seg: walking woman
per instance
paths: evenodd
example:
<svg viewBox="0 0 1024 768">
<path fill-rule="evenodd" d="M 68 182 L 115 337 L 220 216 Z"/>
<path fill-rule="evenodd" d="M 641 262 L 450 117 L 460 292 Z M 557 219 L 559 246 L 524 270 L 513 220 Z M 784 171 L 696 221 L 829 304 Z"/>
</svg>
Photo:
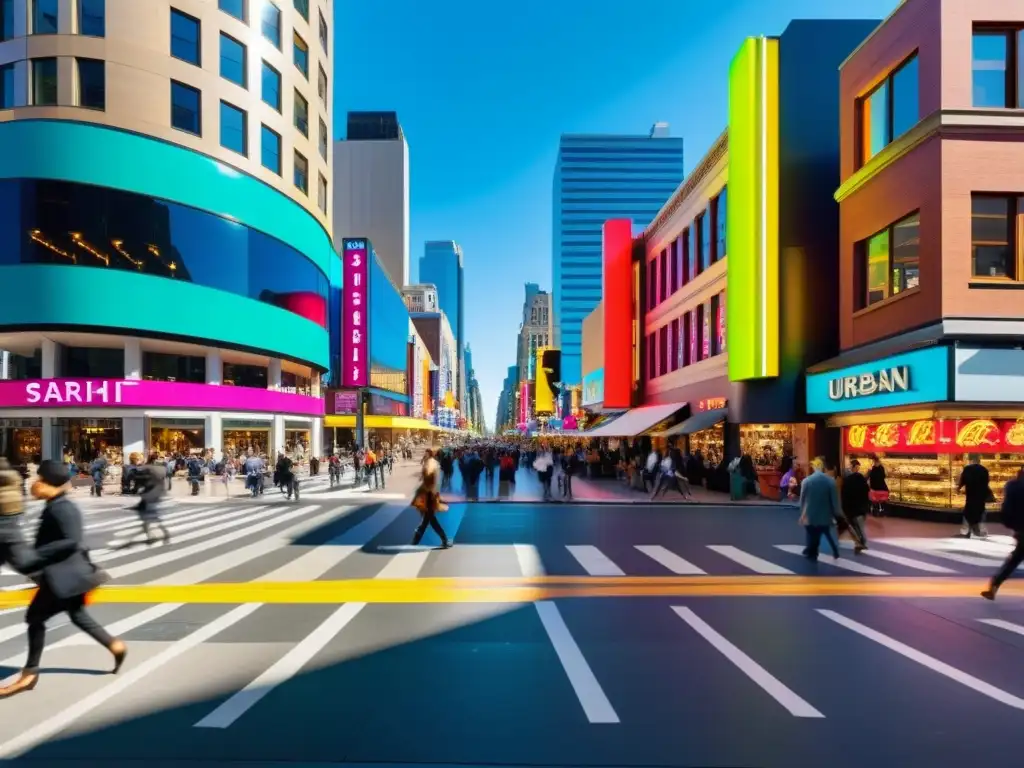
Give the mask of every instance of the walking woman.
<svg viewBox="0 0 1024 768">
<path fill-rule="evenodd" d="M 429 449 L 425 452 L 423 460 L 422 481 L 411 504 L 420 511 L 422 519 L 414 534 L 412 545 L 418 545 L 422 539 L 428 526 L 434 530 L 441 540 L 442 548 L 449 549 L 452 545 L 446 533 L 436 518 L 436 513 L 441 510 L 440 496 L 438 492 L 438 485 L 440 470 L 440 464 L 433 456 L 433 452 Z"/>
<path fill-rule="evenodd" d="M 34 689 L 39 679 L 39 667 L 45 642 L 47 620 L 61 613 L 66 613 L 73 624 L 109 650 L 113 657 L 113 674 L 119 671 L 127 655 L 127 647 L 124 642 L 109 635 L 84 608 L 86 595 L 101 584 L 106 576 L 91 561 L 84 542 L 82 513 L 67 496 L 70 486 L 70 478 L 66 467 L 57 462 L 46 460 L 41 463 L 32 490 L 33 496 L 46 502 L 35 539 L 35 554 L 41 574 L 38 580 L 39 588 L 28 607 L 25 619 L 28 626 L 28 655 L 26 664 L 18 680 L 0 689 L 0 699 Z"/>
</svg>

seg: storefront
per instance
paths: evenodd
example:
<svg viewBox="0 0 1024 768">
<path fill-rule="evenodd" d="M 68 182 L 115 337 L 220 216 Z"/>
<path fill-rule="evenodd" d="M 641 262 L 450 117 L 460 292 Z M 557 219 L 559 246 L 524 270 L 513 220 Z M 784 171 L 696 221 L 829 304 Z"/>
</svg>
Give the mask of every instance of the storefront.
<svg viewBox="0 0 1024 768">
<path fill-rule="evenodd" d="M 237 454 L 250 450 L 271 453 L 282 448 L 305 453 L 317 449 L 323 406 L 321 398 L 297 393 L 243 387 L 125 379 L 46 379 L 40 380 L 0 381 L 0 448 L 9 458 L 42 457 L 88 462 L 100 452 L 113 464 L 122 464 L 129 453 L 200 453 L 207 449 Z"/>
<path fill-rule="evenodd" d="M 843 465 L 856 457 L 865 473 L 876 456 L 885 468 L 891 501 L 911 506 L 960 511 L 965 499 L 957 489 L 960 473 L 972 455 L 978 455 L 990 474 L 995 509 L 1001 500 L 1003 487 L 1024 464 L 1024 354 L 1021 350 L 937 345 L 853 366 L 812 373 L 808 377 L 808 409 L 828 415 L 828 425 L 839 430 Z"/>
</svg>

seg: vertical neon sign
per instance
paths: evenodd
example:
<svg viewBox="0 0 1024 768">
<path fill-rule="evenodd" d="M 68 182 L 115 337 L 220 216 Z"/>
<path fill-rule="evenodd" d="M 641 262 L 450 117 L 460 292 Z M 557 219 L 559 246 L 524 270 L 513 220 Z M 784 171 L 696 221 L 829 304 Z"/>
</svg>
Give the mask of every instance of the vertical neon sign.
<svg viewBox="0 0 1024 768">
<path fill-rule="evenodd" d="M 716 321 L 719 354 L 727 352 L 726 336 L 726 294 L 723 290 L 719 295 L 718 309 Z"/>
<path fill-rule="evenodd" d="M 529 421 L 530 410 L 529 405 L 529 382 L 524 380 L 520 386 L 520 423 L 527 424 Z"/>
<path fill-rule="evenodd" d="M 368 387 L 370 366 L 369 355 L 369 289 L 368 247 L 366 239 L 345 239 L 343 245 L 343 281 L 342 354 L 342 382 L 345 387 Z"/>
</svg>

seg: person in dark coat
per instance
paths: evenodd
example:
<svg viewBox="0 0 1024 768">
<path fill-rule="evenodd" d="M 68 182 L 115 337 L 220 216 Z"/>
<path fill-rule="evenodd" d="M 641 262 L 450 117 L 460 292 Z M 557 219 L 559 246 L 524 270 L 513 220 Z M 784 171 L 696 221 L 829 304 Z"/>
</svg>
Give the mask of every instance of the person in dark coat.
<svg viewBox="0 0 1024 768">
<path fill-rule="evenodd" d="M 38 560 L 26 541 L 20 525 L 20 519 L 23 512 L 23 497 L 22 493 L 23 479 L 20 473 L 12 469 L 6 458 L 0 457 L 0 565 L 8 564 L 15 570 L 24 575 L 32 572 L 37 569 Z"/>
<path fill-rule="evenodd" d="M 151 453 L 147 462 L 137 473 L 140 501 L 135 508 L 141 521 L 144 535 L 148 544 L 152 544 L 155 540 L 151 533 L 152 526 L 156 525 L 160 530 L 164 544 L 170 544 L 170 535 L 160 517 L 159 505 L 166 492 L 167 473 L 168 467 L 159 462 L 159 456 L 155 453 Z"/>
<path fill-rule="evenodd" d="M 1018 472 L 1018 476 L 1005 485 L 1001 514 L 1003 525 L 1012 530 L 1016 542 L 1015 547 L 991 580 L 988 588 L 980 594 L 987 599 L 994 600 L 1000 587 L 1024 561 L 1024 468 Z"/>
<path fill-rule="evenodd" d="M 965 498 L 965 503 L 963 513 L 964 519 L 959 536 L 963 538 L 970 538 L 972 534 L 980 538 L 987 536 L 983 526 L 987 503 L 993 499 L 990 484 L 989 472 L 981 463 L 981 456 L 976 454 L 971 456 L 970 463 L 964 467 L 958 482 L 958 491 L 963 491 Z"/>
<path fill-rule="evenodd" d="M 840 490 L 841 502 L 845 524 L 849 526 L 851 535 L 855 543 L 855 552 L 859 553 L 867 549 L 866 526 L 866 520 L 871 508 L 869 480 L 860 472 L 860 462 L 853 458 L 850 463 L 850 472 L 844 476 Z"/>
<path fill-rule="evenodd" d="M 61 613 L 67 613 L 72 623 L 110 651 L 114 661 L 112 671 L 115 675 L 124 663 L 128 649 L 124 642 L 109 635 L 85 609 L 85 596 L 102 582 L 103 573 L 91 562 L 84 540 L 82 513 L 69 498 L 70 480 L 67 468 L 56 461 L 46 460 L 41 463 L 32 490 L 34 497 L 46 501 L 33 547 L 42 572 L 39 578 L 39 587 L 26 612 L 25 620 L 28 626 L 28 657 L 19 679 L 13 683 L 0 689 L 0 698 L 6 698 L 34 688 L 39 681 L 39 667 L 45 644 L 46 624 L 49 619 Z"/>
</svg>

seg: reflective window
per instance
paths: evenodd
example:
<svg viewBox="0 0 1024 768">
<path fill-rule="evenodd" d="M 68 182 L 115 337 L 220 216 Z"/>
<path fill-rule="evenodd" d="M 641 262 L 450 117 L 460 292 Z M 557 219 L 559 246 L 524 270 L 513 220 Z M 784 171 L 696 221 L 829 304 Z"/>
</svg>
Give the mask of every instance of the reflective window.
<svg viewBox="0 0 1024 768">
<path fill-rule="evenodd" d="M 174 128 L 201 136 L 201 99 L 200 92 L 192 87 L 176 81 L 171 81 L 171 121 Z"/>
<path fill-rule="evenodd" d="M 323 67 L 319 65 L 318 74 L 318 96 L 325 107 L 328 106 L 328 77 Z"/>
<path fill-rule="evenodd" d="M 31 34 L 58 34 L 58 0 L 31 0 Z"/>
<path fill-rule="evenodd" d="M 904 291 L 919 287 L 920 215 L 916 212 L 898 221 L 857 245 L 858 259 L 856 309 L 863 309 Z"/>
<path fill-rule="evenodd" d="M 281 139 L 280 135 L 265 125 L 261 125 L 261 162 L 263 166 L 278 175 L 282 175 L 281 160 Z"/>
<path fill-rule="evenodd" d="M 919 287 L 920 222 L 920 214 L 914 214 L 896 223 L 892 229 L 892 264 L 891 268 L 892 278 L 891 290 L 894 295 L 903 291 Z"/>
<path fill-rule="evenodd" d="M 80 35 L 99 37 L 105 37 L 105 0 L 79 0 L 78 7 L 78 30 Z"/>
<path fill-rule="evenodd" d="M 268 384 L 268 372 L 266 367 L 253 365 L 225 363 L 222 368 L 223 380 L 223 385 L 230 386 L 250 387 L 260 389 L 266 389 Z"/>
<path fill-rule="evenodd" d="M 246 21 L 246 0 L 218 0 L 218 5 L 219 9 L 240 20 Z"/>
<path fill-rule="evenodd" d="M 322 12 L 319 12 L 319 38 L 322 49 L 326 52 L 328 52 L 328 26 Z"/>
<path fill-rule="evenodd" d="M 919 95 L 919 66 L 916 52 L 881 82 L 874 90 L 858 101 L 860 146 L 859 151 L 859 163 L 864 164 L 897 138 L 916 126 L 920 118 Z"/>
<path fill-rule="evenodd" d="M 263 60 L 261 74 L 261 97 L 264 103 L 269 105 L 279 112 L 282 112 L 281 81 L 281 75 L 276 69 L 265 61 Z"/>
<path fill-rule="evenodd" d="M 220 106 L 220 136 L 221 146 L 243 155 L 247 155 L 247 113 L 240 109 L 222 100 Z"/>
<path fill-rule="evenodd" d="M 717 214 L 716 219 L 717 235 L 717 258 L 722 260 L 727 254 L 727 220 L 728 212 L 727 187 L 723 187 L 717 198 Z"/>
<path fill-rule="evenodd" d="M 276 48 L 281 49 L 281 10 L 273 3 L 266 0 L 263 5 L 261 17 L 261 30 L 264 38 L 273 44 Z"/>
<path fill-rule="evenodd" d="M 247 53 L 246 48 L 240 41 L 222 32 L 220 38 L 220 73 L 222 77 L 245 88 L 247 84 Z"/>
<path fill-rule="evenodd" d="M 302 154 L 296 151 L 294 155 L 294 166 L 293 177 L 294 185 L 305 194 L 308 194 L 309 178 L 308 165 L 308 161 Z"/>
<path fill-rule="evenodd" d="M 170 53 L 174 57 L 200 67 L 201 65 L 200 23 L 198 19 L 172 8 L 171 13 L 171 26 Z"/>
<path fill-rule="evenodd" d="M 294 93 L 294 125 L 303 135 L 308 137 L 309 133 L 309 112 L 308 101 L 296 90 Z"/>
<path fill-rule="evenodd" d="M 58 353 L 61 376 L 68 378 L 107 378 L 122 379 L 125 374 L 125 351 L 123 347 L 117 348 L 93 348 L 61 346 Z"/>
<path fill-rule="evenodd" d="M 38 58 L 32 60 L 32 105 L 56 105 L 58 99 L 57 58 Z"/>
<path fill-rule="evenodd" d="M 328 197 L 328 183 L 325 177 L 321 174 L 319 174 L 318 187 L 318 207 L 323 213 L 327 213 Z"/>
<path fill-rule="evenodd" d="M 309 75 L 309 54 L 308 47 L 304 40 L 297 33 L 293 35 L 293 59 L 295 67 L 308 79 Z"/>
<path fill-rule="evenodd" d="M 0 0 L 0 41 L 4 41 L 13 38 L 14 34 L 14 4 L 15 0 Z"/>
<path fill-rule="evenodd" d="M 323 159 L 327 160 L 328 154 L 329 135 L 327 126 L 322 117 L 319 121 L 319 151 Z"/>
<path fill-rule="evenodd" d="M 1009 98 L 1011 94 L 1008 85 L 1011 70 L 1009 65 L 1011 48 L 1011 35 L 1005 31 L 975 32 L 972 45 L 972 78 L 973 106 L 984 108 L 1004 108 L 1014 106 Z"/>
<path fill-rule="evenodd" d="M 8 109 L 15 107 L 15 63 L 0 66 L 0 109 Z"/>
<path fill-rule="evenodd" d="M 1024 213 L 1024 199 L 1014 196 L 972 195 L 972 276 L 980 278 L 992 278 L 1018 280 L 1023 276 L 1020 269 L 1021 243 L 1018 234 L 1018 221 Z"/>
<path fill-rule="evenodd" d="M 206 358 L 201 356 L 186 356 L 160 352 L 142 351 L 142 379 L 147 380 L 206 384 Z"/>
<path fill-rule="evenodd" d="M 301 253 L 274 238 L 227 219 L 192 208 L 119 190 L 48 180 L 4 180 L 0 182 L 0 267 L 15 264 L 50 264 L 131 271 L 198 284 L 278 306 L 326 326 L 327 277 Z"/>
<path fill-rule="evenodd" d="M 309 4 L 309 0 L 293 0 L 294 7 L 306 21 L 308 21 L 310 9 Z"/>
<path fill-rule="evenodd" d="M 82 107 L 101 110 L 105 110 L 105 64 L 103 60 L 80 58 L 76 59 L 78 82 L 77 104 Z"/>
</svg>

